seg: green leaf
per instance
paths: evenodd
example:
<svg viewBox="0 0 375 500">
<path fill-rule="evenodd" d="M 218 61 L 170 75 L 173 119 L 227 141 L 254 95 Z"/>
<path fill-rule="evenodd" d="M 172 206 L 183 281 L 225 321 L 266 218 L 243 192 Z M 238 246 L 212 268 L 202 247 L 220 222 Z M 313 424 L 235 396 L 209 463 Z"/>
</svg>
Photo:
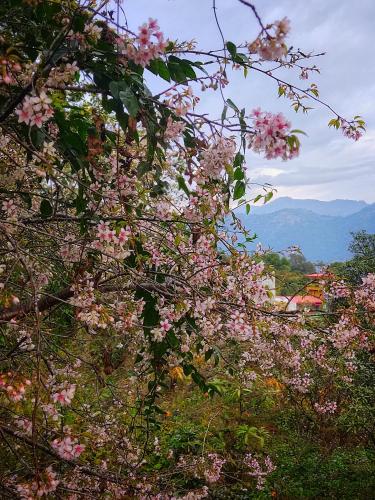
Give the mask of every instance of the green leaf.
<svg viewBox="0 0 375 500">
<path fill-rule="evenodd" d="M 232 109 L 238 113 L 240 112 L 239 108 L 237 107 L 231 99 L 227 99 L 226 103 L 227 103 L 228 106 L 232 108 Z"/>
<path fill-rule="evenodd" d="M 224 107 L 221 115 L 221 118 L 222 124 L 226 118 L 227 111 L 228 107 L 226 104 Z"/>
<path fill-rule="evenodd" d="M 28 209 L 30 209 L 32 205 L 32 199 L 30 193 L 20 192 L 20 196 L 24 202 L 27 206 Z"/>
<path fill-rule="evenodd" d="M 186 59 L 181 59 L 175 56 L 170 56 L 168 59 L 168 68 L 173 79 L 180 82 L 184 81 L 187 79 L 196 79 L 196 74 L 193 68 L 192 62 Z"/>
<path fill-rule="evenodd" d="M 329 127 L 334 126 L 336 128 L 338 128 L 340 124 L 340 120 L 338 118 L 336 119 L 334 118 L 330 120 L 328 124 Z"/>
<path fill-rule="evenodd" d="M 140 178 L 146 173 L 152 170 L 152 165 L 147 162 L 143 161 L 142 161 L 138 164 L 137 171 L 137 177 Z"/>
<path fill-rule="evenodd" d="M 233 179 L 236 180 L 240 181 L 244 179 L 245 175 L 243 170 L 239 167 L 234 172 Z"/>
<path fill-rule="evenodd" d="M 41 202 L 40 207 L 40 211 L 42 218 L 47 218 L 53 215 L 53 210 L 52 206 L 48 200 L 44 199 Z"/>
<path fill-rule="evenodd" d="M 194 366 L 190 364 L 186 365 L 183 365 L 183 371 L 185 376 L 187 376 L 191 375 L 191 374 L 194 370 Z"/>
<path fill-rule="evenodd" d="M 139 110 L 139 104 L 136 96 L 128 84 L 124 81 L 112 81 L 109 85 L 109 89 L 112 95 L 115 99 L 119 99 L 124 105 L 127 110 L 131 116 L 135 117 Z"/>
<path fill-rule="evenodd" d="M 43 143 L 46 137 L 45 133 L 41 129 L 34 127 L 31 129 L 30 136 L 33 145 L 38 149 L 40 148 L 40 147 Z"/>
<path fill-rule="evenodd" d="M 190 192 L 186 184 L 185 179 L 181 176 L 180 175 L 177 179 L 179 189 L 185 192 L 185 193 L 188 197 L 190 194 Z"/>
<path fill-rule="evenodd" d="M 131 89 L 127 88 L 126 90 L 121 90 L 119 93 L 119 97 L 122 102 L 128 111 L 130 116 L 135 117 L 137 116 L 139 109 L 139 104 L 137 99 L 135 95 Z"/>
<path fill-rule="evenodd" d="M 76 209 L 76 213 L 77 215 L 81 213 L 85 210 L 87 206 L 87 202 L 84 197 L 83 195 L 84 195 L 83 187 L 81 186 L 80 185 L 78 192 L 78 194 L 74 201 L 74 205 Z"/>
<path fill-rule="evenodd" d="M 122 82 L 112 81 L 109 85 L 109 89 L 112 95 L 115 99 L 119 99 L 119 91 L 124 88 L 121 84 L 126 82 Z"/>
<path fill-rule="evenodd" d="M 172 346 L 170 347 L 176 348 L 179 344 L 178 338 L 176 337 L 175 333 L 171 330 L 170 329 L 167 333 L 166 338 L 169 343 Z"/>
<path fill-rule="evenodd" d="M 155 120 L 154 116 L 150 115 L 147 118 L 146 124 L 147 136 L 147 160 L 150 164 L 153 161 L 157 144 L 157 139 L 156 135 L 157 129 L 157 123 L 153 120 Z"/>
<path fill-rule="evenodd" d="M 213 349 L 209 349 L 209 350 L 205 352 L 205 361 L 208 361 L 210 359 L 214 352 Z"/>
<path fill-rule="evenodd" d="M 60 133 L 60 142 L 64 150 L 71 151 L 71 152 L 76 151 L 80 155 L 84 156 L 87 154 L 87 150 L 85 142 L 81 138 L 79 134 L 68 129 L 63 129 Z M 70 122 L 67 122 L 68 127 L 69 126 Z"/>
<path fill-rule="evenodd" d="M 236 63 L 240 64 L 244 64 L 249 63 L 249 59 L 245 54 L 241 53 L 237 53 L 234 59 Z"/>
<path fill-rule="evenodd" d="M 161 77 L 165 80 L 169 82 L 170 82 L 171 78 L 171 76 L 168 67 L 165 62 L 161 59 L 153 59 L 147 68 L 153 73 L 160 76 Z"/>
<path fill-rule="evenodd" d="M 273 191 L 271 191 L 267 193 L 264 197 L 264 204 L 271 200 L 273 196 L 274 192 L 273 194 Z"/>
<path fill-rule="evenodd" d="M 293 129 L 295 130 L 291 130 L 291 134 L 296 134 L 294 133 L 302 134 L 306 136 L 308 135 L 303 131 L 299 129 Z"/>
<path fill-rule="evenodd" d="M 166 64 L 163 60 L 160 59 L 158 63 L 158 70 L 159 76 L 160 76 L 167 81 L 170 82 L 171 79 L 170 74 L 168 68 Z"/>
<path fill-rule="evenodd" d="M 226 46 L 229 52 L 233 59 L 234 58 L 235 58 L 237 51 L 236 45 L 232 42 L 230 42 L 230 41 L 226 43 Z"/>
<path fill-rule="evenodd" d="M 147 67 L 147 69 L 153 73 L 153 74 L 157 75 L 159 74 L 158 67 L 158 59 L 153 59 Z"/>
<path fill-rule="evenodd" d="M 248 215 L 250 212 L 251 207 L 249 203 L 247 204 L 246 205 L 246 214 Z"/>
<path fill-rule="evenodd" d="M 75 32 L 79 32 L 83 33 L 84 32 L 85 24 L 86 20 L 84 16 L 80 15 L 76 15 L 73 17 L 73 21 L 72 28 L 74 31 Z"/>
<path fill-rule="evenodd" d="M 233 166 L 236 167 L 238 167 L 242 165 L 244 160 L 244 155 L 238 152 L 235 157 Z"/>
<path fill-rule="evenodd" d="M 189 60 L 183 59 L 180 64 L 181 65 L 186 76 L 187 77 L 191 79 L 196 79 L 196 74 Z"/>
<path fill-rule="evenodd" d="M 192 136 L 185 130 L 183 135 L 184 137 L 184 145 L 188 148 L 192 148 L 196 147 L 196 142 L 194 137 Z"/>
<path fill-rule="evenodd" d="M 242 181 L 237 181 L 234 189 L 233 198 L 235 200 L 242 198 L 244 195 L 246 190 L 246 186 L 244 182 Z"/>
</svg>

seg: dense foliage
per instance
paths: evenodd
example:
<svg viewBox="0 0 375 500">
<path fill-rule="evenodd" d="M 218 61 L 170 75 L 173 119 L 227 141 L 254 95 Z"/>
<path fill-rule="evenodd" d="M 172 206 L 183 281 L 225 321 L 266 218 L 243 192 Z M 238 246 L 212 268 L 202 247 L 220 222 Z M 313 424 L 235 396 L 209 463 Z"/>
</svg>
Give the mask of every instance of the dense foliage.
<svg viewBox="0 0 375 500">
<path fill-rule="evenodd" d="M 303 293 L 306 288 L 306 286 L 311 280 L 305 275 L 308 274 L 315 273 L 316 269 L 313 263 L 307 261 L 303 254 L 299 253 L 293 253 L 288 257 L 281 255 L 278 253 L 269 252 L 263 256 L 263 263 L 264 261 L 266 271 L 275 276 L 276 294 L 284 296 L 289 296 L 300 293 Z"/>
<path fill-rule="evenodd" d="M 361 283 L 362 279 L 367 275 L 375 272 L 375 235 L 367 233 L 366 231 L 359 231 L 359 232 L 352 234 L 352 240 L 349 246 L 349 249 L 352 254 L 352 258 L 346 262 L 339 262 L 331 264 L 330 268 L 334 273 L 343 278 L 348 282 L 354 285 Z"/>
<path fill-rule="evenodd" d="M 239 242 L 244 235 L 234 205 L 246 204 L 249 211 L 245 151 L 283 160 L 293 159 L 300 151 L 299 133 L 282 114 L 240 108 L 224 93 L 233 70 L 274 80 L 278 94 L 290 100 L 295 111 L 308 111 L 310 101 L 322 104 L 315 83 L 301 89 L 280 79 L 278 70 L 295 69 L 304 81 L 318 69 L 310 62 L 316 55 L 286 47 L 290 26 L 287 17 L 265 27 L 254 5 L 244 0 L 237 5 L 260 26 L 257 40 L 239 44 L 224 40 L 221 50 L 203 51 L 195 43 L 166 40 L 156 21 L 151 18 L 134 33 L 125 23 L 121 6 L 107 1 L 3 0 L 0 4 L 0 164 L 1 168 L 0 409 L 1 498 L 153 498 L 157 499 L 242 498 L 277 496 L 321 496 L 319 481 L 335 497 L 348 477 L 355 477 L 345 492 L 366 495 L 372 488 L 361 479 L 373 472 L 368 442 L 372 430 L 362 428 L 365 412 L 356 419 L 357 399 L 367 397 L 357 391 L 356 378 L 369 376 L 363 367 L 370 365 L 375 301 L 375 273 L 364 277 L 355 289 L 335 280 L 327 284 L 327 291 L 340 300 L 333 314 L 314 316 L 274 310 L 264 281 L 265 272 L 261 254 L 249 255 Z M 199 90 L 221 92 L 224 108 L 219 119 L 199 112 Z M 329 124 L 358 140 L 365 125 L 360 116 L 349 121 L 335 113 Z M 328 435 L 333 443 L 323 462 L 319 455 Z M 344 448 L 349 430 L 356 448 L 348 453 Z M 301 475 L 301 466 L 309 470 L 309 477 Z"/>
</svg>

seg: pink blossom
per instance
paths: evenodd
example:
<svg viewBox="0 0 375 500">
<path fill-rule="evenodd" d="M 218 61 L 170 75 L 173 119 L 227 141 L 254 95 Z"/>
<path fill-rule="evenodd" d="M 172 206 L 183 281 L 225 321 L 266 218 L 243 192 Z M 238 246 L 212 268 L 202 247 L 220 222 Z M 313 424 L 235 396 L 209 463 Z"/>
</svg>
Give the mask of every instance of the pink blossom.
<svg viewBox="0 0 375 500">
<path fill-rule="evenodd" d="M 28 125 L 33 114 L 33 112 L 31 108 L 24 107 L 19 109 L 18 108 L 15 112 L 18 116 L 18 122 L 20 123 L 24 123 L 27 125 Z"/>
<path fill-rule="evenodd" d="M 260 111 L 259 108 L 253 111 L 253 122 L 254 132 L 248 135 L 248 147 L 254 151 L 259 153 L 261 152 L 265 154 L 266 159 L 272 159 L 281 158 L 284 160 L 291 159 L 299 155 L 299 142 L 294 142 L 292 146 L 288 141 L 291 125 L 281 113 L 275 114 Z"/>
<path fill-rule="evenodd" d="M 322 404 L 316 403 L 314 404 L 314 408 L 317 413 L 324 414 L 328 414 L 326 413 L 332 414 L 336 412 L 337 408 L 337 403 L 334 401 L 327 401 Z"/>
<path fill-rule="evenodd" d="M 136 63 L 144 67 L 145 67 L 154 59 L 155 59 L 161 56 L 165 50 L 166 45 L 163 34 L 160 31 L 156 20 L 149 19 L 148 23 L 144 23 L 139 29 L 138 35 L 134 41 L 134 45 L 120 38 L 119 38 L 118 43 L 120 47 L 123 45 L 122 54 Z"/>
<path fill-rule="evenodd" d="M 265 484 L 266 476 L 273 472 L 277 468 L 273 464 L 269 456 L 265 457 L 263 464 L 263 468 L 260 461 L 251 454 L 250 453 L 245 456 L 244 463 L 249 469 L 248 474 L 256 478 L 257 482 L 257 489 L 260 490 L 264 489 Z"/>
<path fill-rule="evenodd" d="M 129 228 L 121 228 L 119 233 L 117 237 L 119 243 L 122 244 L 128 241 L 130 234 L 131 236 L 131 230 L 130 232 Z"/>
<path fill-rule="evenodd" d="M 51 444 L 52 448 L 56 451 L 61 458 L 68 460 L 72 460 L 78 458 L 82 454 L 85 449 L 85 445 L 77 443 L 79 442 L 75 439 L 70 436 L 66 436 L 60 440 L 58 439 L 53 440 Z"/>
<path fill-rule="evenodd" d="M 164 139 L 167 140 L 174 140 L 178 139 L 184 130 L 186 126 L 185 122 L 179 121 L 175 121 L 170 117 L 168 117 L 167 126 L 164 135 Z"/>
<path fill-rule="evenodd" d="M 53 116 L 54 112 L 50 105 L 52 101 L 47 95 L 45 91 L 42 90 L 39 94 L 40 95 L 26 96 L 20 105 L 22 106 L 14 111 L 18 116 L 18 122 L 20 123 L 24 122 L 26 124 L 31 126 L 35 125 L 39 128 L 50 118 Z"/>
<path fill-rule="evenodd" d="M 70 384 L 65 388 L 60 391 L 53 394 L 52 393 L 52 398 L 53 402 L 57 402 L 64 406 L 70 405 L 75 393 L 76 388 L 76 384 Z"/>
<path fill-rule="evenodd" d="M 208 453 L 209 466 L 204 470 L 204 476 L 208 483 L 213 483 L 217 482 L 220 478 L 222 466 L 226 463 L 226 460 L 221 458 L 215 453 Z"/>
<path fill-rule="evenodd" d="M 200 166 L 198 177 L 215 179 L 219 179 L 225 167 L 233 162 L 236 148 L 235 142 L 231 139 L 219 137 L 210 147 L 204 150 L 201 157 Z"/>
<path fill-rule="evenodd" d="M 32 432 L 32 421 L 26 418 L 17 418 L 15 422 L 16 426 L 22 430 L 26 435 L 31 436 Z"/>
<path fill-rule="evenodd" d="M 55 491 L 60 481 L 56 479 L 56 473 L 53 471 L 52 466 L 50 466 L 37 476 L 39 477 L 33 481 L 26 483 L 22 483 L 17 486 L 17 490 L 19 494 L 21 499 L 30 500 L 37 498 L 43 497 Z"/>
<path fill-rule="evenodd" d="M 271 25 L 267 27 L 267 31 L 263 31 L 253 43 L 249 44 L 248 48 L 250 53 L 257 53 L 263 60 L 278 60 L 285 56 L 288 51 L 285 43 L 285 39 L 290 30 L 290 23 L 289 19 L 285 17 L 280 21 L 276 21 Z"/>
<path fill-rule="evenodd" d="M 167 319 L 160 321 L 160 328 L 166 332 L 170 330 L 172 326 L 168 319 Z"/>
</svg>

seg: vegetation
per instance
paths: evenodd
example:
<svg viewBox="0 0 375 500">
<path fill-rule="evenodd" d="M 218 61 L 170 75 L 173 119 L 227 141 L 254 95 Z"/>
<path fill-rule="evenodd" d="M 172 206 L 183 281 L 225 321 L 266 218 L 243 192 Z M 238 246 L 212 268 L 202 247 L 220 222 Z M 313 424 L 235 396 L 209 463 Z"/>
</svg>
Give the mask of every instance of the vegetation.
<svg viewBox="0 0 375 500">
<path fill-rule="evenodd" d="M 284 313 L 275 309 L 263 280 L 267 275 L 261 252 L 250 256 L 242 241 L 251 239 L 231 208 L 243 204 L 248 212 L 254 201 L 273 197 L 266 187 L 262 196 L 252 197 L 246 175 L 245 153 L 290 161 L 300 153 L 299 134 L 282 114 L 242 109 L 225 93 L 233 72 L 273 79 L 279 96 L 290 100 L 294 111 L 308 112 L 311 102 L 325 105 L 314 82 L 302 89 L 281 78 L 287 68 L 306 79 L 317 71 L 314 54 L 287 47 L 290 24 L 287 17 L 265 26 L 254 4 L 240 0 L 237 7 L 252 15 L 260 33 L 247 43 L 224 40 L 220 50 L 203 50 L 193 42 L 167 41 L 155 20 L 150 19 L 136 31 L 126 23 L 122 6 L 117 2 L 81 0 L 3 0 L 0 4 L 0 195 L 1 199 L 0 374 L 0 498 L 100 499 L 299 498 L 368 498 L 374 490 L 374 430 L 371 417 L 373 398 L 373 339 L 375 300 L 375 273 L 369 273 L 353 285 L 334 278 L 326 284 L 335 306 L 329 314 Z M 357 141 L 365 128 L 362 118 L 346 119 L 331 109 L 330 125 Z M 198 107 L 201 89 L 219 92 L 224 101 L 221 116 L 212 118 Z M 286 261 L 268 255 L 269 263 L 299 275 L 312 268 L 301 256 Z M 214 16 L 222 33 L 214 1 Z"/>
<path fill-rule="evenodd" d="M 367 274 L 375 272 L 375 234 L 369 234 L 365 231 L 361 231 L 356 233 L 352 233 L 352 241 L 349 247 L 350 252 L 353 254 L 353 258 L 345 263 L 338 262 L 331 265 L 330 269 L 339 276 L 347 280 L 353 284 L 358 284 Z"/>
<path fill-rule="evenodd" d="M 302 294 L 306 286 L 311 280 L 305 276 L 307 274 L 316 273 L 315 265 L 306 260 L 304 256 L 300 253 L 292 253 L 289 258 L 283 256 L 277 253 L 270 252 L 264 256 L 264 261 L 269 271 L 274 273 L 276 280 L 276 291 L 278 295 L 289 296 L 300 293 Z"/>
</svg>

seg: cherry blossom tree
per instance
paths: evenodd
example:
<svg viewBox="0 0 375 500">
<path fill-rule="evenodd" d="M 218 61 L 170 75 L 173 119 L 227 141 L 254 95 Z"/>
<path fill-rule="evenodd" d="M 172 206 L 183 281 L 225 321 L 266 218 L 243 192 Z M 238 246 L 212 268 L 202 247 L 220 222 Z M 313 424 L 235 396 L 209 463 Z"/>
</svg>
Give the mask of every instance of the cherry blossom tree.
<svg viewBox="0 0 375 500">
<path fill-rule="evenodd" d="M 200 457 L 169 457 L 164 471 L 149 473 L 147 458 L 156 449 L 162 398 L 172 371 L 190 379 L 209 397 L 221 392 L 209 376 L 209 367 L 219 365 L 245 388 L 259 378 L 273 377 L 316 419 L 339 412 L 338 386 L 355 372 L 357 354 L 368 348 L 375 293 L 374 275 L 367 276 L 357 291 L 336 282 L 326 284 L 331 293 L 345 298 L 345 306 L 318 318 L 274 309 L 264 280 L 265 272 L 261 254 L 248 252 L 237 236 L 250 239 L 235 214 L 235 206 L 255 202 L 248 187 L 245 155 L 259 154 L 268 159 L 291 160 L 300 153 L 299 133 L 285 116 L 257 108 L 241 109 L 223 94 L 233 72 L 253 73 L 274 80 L 276 93 L 290 100 L 295 111 L 308 111 L 310 102 L 328 108 L 330 124 L 357 141 L 365 128 L 362 118 L 346 119 L 321 100 L 316 85 L 303 83 L 318 70 L 313 62 L 318 55 L 287 48 L 291 27 L 287 17 L 265 26 L 253 3 L 242 0 L 237 4 L 260 28 L 256 40 L 225 41 L 218 50 L 202 51 L 195 42 L 180 42 L 168 38 L 168 26 L 160 27 L 153 18 L 133 30 L 125 23 L 121 4 L 99 1 L 3 0 L 0 7 L 0 96 L 1 226 L 0 353 L 1 451 L 2 495 L 12 498 L 169 498 L 202 498 L 209 495 L 212 484 L 221 480 L 227 460 L 219 454 L 203 451 Z M 239 465 L 260 489 L 277 463 L 243 454 Z M 201 479 L 200 487 L 182 492 L 161 480 L 172 468 Z M 202 92 L 219 92 L 224 100 L 221 116 L 212 117 L 200 111 L 199 98 Z M 282 68 L 297 71 L 303 82 L 298 88 L 278 76 Z M 155 76 L 164 89 L 156 93 L 151 90 Z M 366 324 L 358 320 L 357 311 L 369 315 Z M 198 357 L 206 362 L 206 371 L 197 362 Z M 266 202 L 272 193 L 265 191 Z"/>
</svg>

